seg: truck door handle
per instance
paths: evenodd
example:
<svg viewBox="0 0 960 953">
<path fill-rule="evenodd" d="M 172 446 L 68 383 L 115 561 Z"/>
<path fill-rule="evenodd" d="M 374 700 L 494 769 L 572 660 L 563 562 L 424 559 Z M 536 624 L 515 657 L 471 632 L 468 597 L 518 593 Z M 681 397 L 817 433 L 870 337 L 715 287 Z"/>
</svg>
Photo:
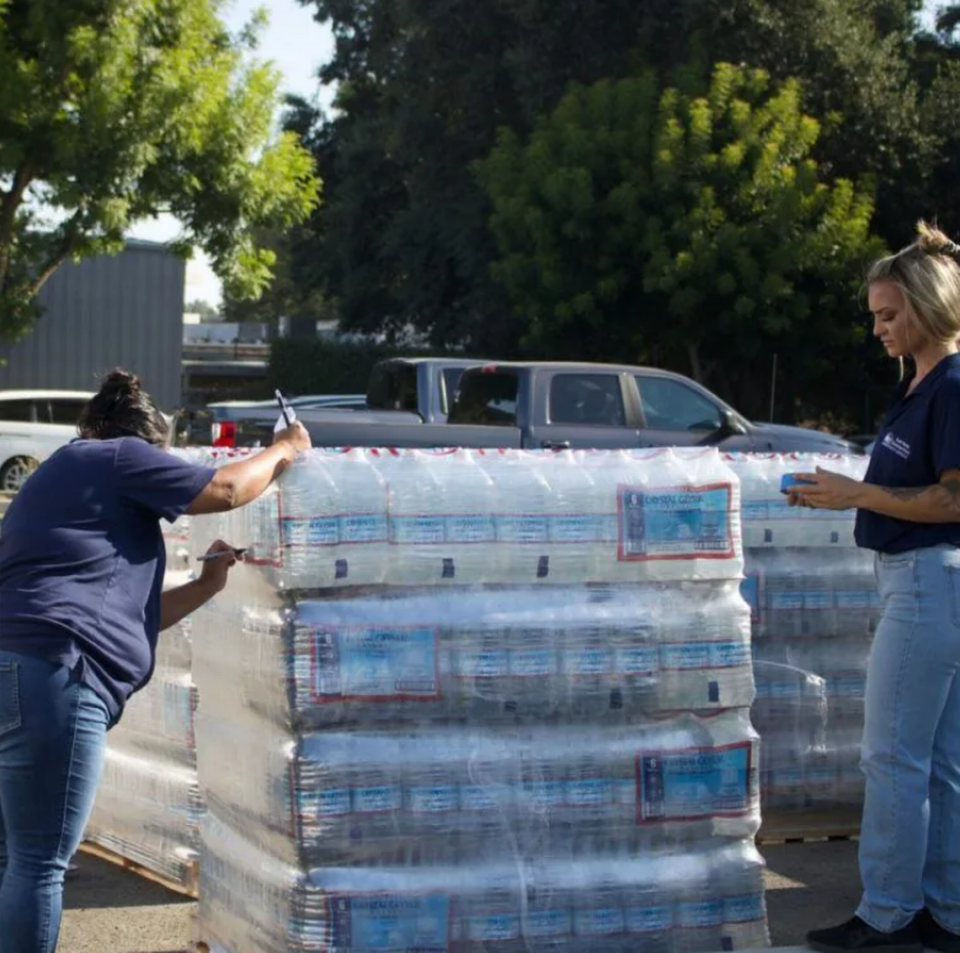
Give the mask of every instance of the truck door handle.
<svg viewBox="0 0 960 953">
<path fill-rule="evenodd" d="M 568 440 L 546 440 L 541 443 L 541 449 L 558 450 L 564 450 L 571 449 L 571 442 Z"/>
</svg>

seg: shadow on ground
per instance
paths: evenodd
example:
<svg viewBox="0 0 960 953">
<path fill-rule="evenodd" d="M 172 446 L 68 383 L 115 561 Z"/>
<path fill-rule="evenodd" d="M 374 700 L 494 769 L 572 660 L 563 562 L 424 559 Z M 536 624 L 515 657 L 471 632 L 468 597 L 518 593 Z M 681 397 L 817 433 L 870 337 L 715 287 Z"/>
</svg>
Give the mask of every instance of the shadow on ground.
<svg viewBox="0 0 960 953">
<path fill-rule="evenodd" d="M 857 862 L 857 841 L 834 841 L 830 842 L 760 846 L 760 850 L 767 862 L 766 897 L 772 944 L 776 946 L 803 946 L 805 933 L 810 929 L 837 924 L 852 916 L 860 897 L 861 888 Z"/>
<path fill-rule="evenodd" d="M 193 903 L 191 899 L 133 874 L 103 860 L 80 853 L 73 862 L 78 869 L 68 875 L 65 888 L 64 909 L 84 909 L 118 907 L 134 907 L 167 905 L 181 903 L 186 904 Z"/>
</svg>

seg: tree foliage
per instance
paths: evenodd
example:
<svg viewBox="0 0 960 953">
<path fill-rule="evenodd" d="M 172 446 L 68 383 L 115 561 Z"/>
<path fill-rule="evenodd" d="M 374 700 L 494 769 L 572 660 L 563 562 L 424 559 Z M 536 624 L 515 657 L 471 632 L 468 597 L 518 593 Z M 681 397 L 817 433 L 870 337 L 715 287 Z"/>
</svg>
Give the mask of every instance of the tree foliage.
<svg viewBox="0 0 960 953">
<path fill-rule="evenodd" d="M 918 0 L 557 0 L 302 0 L 334 32 L 336 48 L 320 77 L 340 84 L 336 113 L 301 117 L 301 128 L 328 187 L 328 201 L 312 217 L 301 239 L 314 266 L 304 277 L 324 288 L 347 328 L 388 332 L 411 324 L 442 342 L 458 341 L 481 352 L 507 357 L 523 355 L 521 340 L 537 340 L 510 311 L 502 285 L 492 279 L 491 265 L 499 256 L 489 228 L 491 201 L 469 169 L 497 146 L 497 130 L 506 126 L 523 142 L 575 83 L 585 87 L 652 74 L 660 85 L 681 89 L 690 70 L 708 76 L 718 61 L 764 70 L 774 84 L 799 83 L 804 113 L 817 121 L 820 130 L 806 157 L 816 163 L 825 181 L 850 180 L 854 196 L 874 195 L 873 228 L 891 248 L 908 241 L 917 216 L 936 218 L 949 229 L 960 230 L 960 133 L 954 118 L 960 95 L 955 19 L 942 19 L 940 32 L 918 33 Z M 821 379 L 827 360 L 851 366 L 843 380 L 870 383 L 860 325 L 847 300 L 823 320 L 829 347 L 791 347 L 780 359 L 781 372 Z M 652 356 L 661 362 L 690 359 L 662 342 Z M 704 360 L 723 367 L 721 357 L 704 350 Z M 613 340 L 604 356 L 618 357 Z"/>
<path fill-rule="evenodd" d="M 572 88 L 553 112 L 538 123 L 528 141 L 505 129 L 494 152 L 477 167 L 494 209 L 491 225 L 501 254 L 493 269 L 512 301 L 518 329 L 530 351 L 573 359 L 617 357 L 626 362 L 649 360 L 652 355 L 734 395 L 745 410 L 759 411 L 757 394 L 744 387 L 736 368 L 752 368 L 782 345 L 801 352 L 806 339 L 821 348 L 855 341 L 855 322 L 836 326 L 837 313 L 855 314 L 859 266 L 883 245 L 870 237 L 872 196 L 847 180 L 823 181 L 812 155 L 820 132 L 819 123 L 802 112 L 799 86 L 794 80 L 775 87 L 765 72 L 719 64 L 705 86 L 688 76 L 682 85 L 664 88 L 650 69 L 637 78 Z"/>
<path fill-rule="evenodd" d="M 249 58 L 250 37 L 230 37 L 219 17 L 225 0 L 0 0 L 0 335 L 15 336 L 30 326 L 36 293 L 64 260 L 119 250 L 129 225 L 167 211 L 184 223 L 184 238 L 176 247 L 185 254 L 193 244 L 205 249 L 232 294 L 256 296 L 270 280 L 274 254 L 252 238 L 252 226 L 284 227 L 305 218 L 317 203 L 318 186 L 312 158 L 293 133 L 274 135 L 278 75 Z"/>
</svg>

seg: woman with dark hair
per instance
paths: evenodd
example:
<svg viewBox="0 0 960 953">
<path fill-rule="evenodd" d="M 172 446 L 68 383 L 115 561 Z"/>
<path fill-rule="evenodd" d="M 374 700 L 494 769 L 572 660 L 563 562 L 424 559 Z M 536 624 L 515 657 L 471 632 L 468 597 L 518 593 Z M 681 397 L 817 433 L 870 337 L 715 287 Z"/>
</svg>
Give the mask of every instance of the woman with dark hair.
<svg viewBox="0 0 960 953">
<path fill-rule="evenodd" d="M 118 369 L 107 375 L 78 422 L 79 437 L 43 462 L 10 504 L 0 528 L 0 952 L 5 953 L 54 953 L 60 924 L 64 873 L 81 840 L 91 810 L 104 759 L 106 732 L 119 720 L 128 697 L 146 684 L 152 673 L 158 633 L 184 618 L 222 589 L 237 558 L 233 548 L 218 540 L 209 550 L 224 555 L 205 561 L 198 579 L 162 593 L 165 553 L 159 522 L 183 515 L 223 512 L 256 500 L 311 441 L 300 423 L 278 433 L 271 448 L 218 469 L 195 466 L 167 452 L 168 423 L 136 377 Z"/>
</svg>

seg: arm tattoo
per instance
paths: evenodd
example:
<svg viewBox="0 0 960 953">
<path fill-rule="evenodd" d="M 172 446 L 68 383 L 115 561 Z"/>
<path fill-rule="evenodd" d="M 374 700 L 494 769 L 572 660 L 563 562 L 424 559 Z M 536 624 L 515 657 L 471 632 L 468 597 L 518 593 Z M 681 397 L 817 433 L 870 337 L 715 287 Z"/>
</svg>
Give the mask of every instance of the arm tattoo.
<svg viewBox="0 0 960 953">
<path fill-rule="evenodd" d="M 901 488 L 884 488 L 884 492 L 903 502 L 910 502 L 922 496 L 928 492 L 942 490 L 944 494 L 939 494 L 947 512 L 960 512 L 960 480 L 951 478 L 933 486 Z"/>
</svg>

